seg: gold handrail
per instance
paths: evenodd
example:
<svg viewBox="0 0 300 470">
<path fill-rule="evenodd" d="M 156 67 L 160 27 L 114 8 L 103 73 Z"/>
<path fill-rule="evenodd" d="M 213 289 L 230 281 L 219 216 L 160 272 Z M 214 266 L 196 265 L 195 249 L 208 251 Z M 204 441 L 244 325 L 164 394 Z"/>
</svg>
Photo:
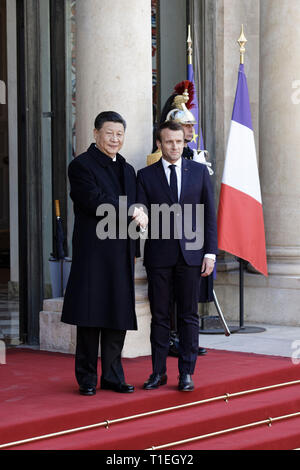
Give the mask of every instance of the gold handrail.
<svg viewBox="0 0 300 470">
<path fill-rule="evenodd" d="M 63 436 L 69 434 L 94 429 L 98 427 L 104 427 L 108 429 L 110 425 L 150 416 L 167 412 L 174 411 L 190 407 L 222 400 L 227 403 L 230 398 L 234 398 L 250 394 L 278 388 L 300 384 L 300 380 L 295 380 L 297 381 L 286 382 L 258 388 L 232 393 L 226 393 L 223 395 L 202 400 L 183 404 L 161 409 L 151 411 L 112 420 L 106 420 L 102 422 L 56 432 L 12 442 L 0 444 L 0 449 L 9 448 L 45 439 Z"/>
<path fill-rule="evenodd" d="M 218 431 L 211 433 L 190 438 L 188 438 L 183 440 L 161 445 L 157 446 L 153 446 L 150 448 L 144 450 L 155 450 L 173 447 L 187 443 L 195 442 L 195 441 L 226 434 L 228 433 L 242 430 L 247 429 L 264 424 L 267 424 L 270 428 L 273 422 L 291 418 L 298 416 L 300 416 L 300 412 L 296 412 L 294 413 L 273 418 L 270 417 L 264 420 L 259 421 L 231 428 L 228 428 L 224 430 Z"/>
</svg>

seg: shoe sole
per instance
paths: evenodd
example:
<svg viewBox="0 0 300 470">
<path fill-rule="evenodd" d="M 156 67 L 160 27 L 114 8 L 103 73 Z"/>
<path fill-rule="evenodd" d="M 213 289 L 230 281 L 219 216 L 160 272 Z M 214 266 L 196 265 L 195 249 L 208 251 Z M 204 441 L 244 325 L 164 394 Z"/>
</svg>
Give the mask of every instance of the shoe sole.
<svg viewBox="0 0 300 470">
<path fill-rule="evenodd" d="M 100 388 L 103 390 L 108 390 L 113 391 L 117 393 L 132 393 L 134 392 L 134 388 L 129 390 L 125 390 L 123 391 L 116 388 L 111 387 L 103 385 L 102 384 Z"/>
</svg>

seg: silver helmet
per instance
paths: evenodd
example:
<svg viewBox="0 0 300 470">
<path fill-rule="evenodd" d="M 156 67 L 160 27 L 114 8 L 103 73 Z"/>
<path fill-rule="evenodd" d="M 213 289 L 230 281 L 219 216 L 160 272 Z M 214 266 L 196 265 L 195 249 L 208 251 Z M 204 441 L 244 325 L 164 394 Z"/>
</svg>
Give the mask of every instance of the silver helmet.
<svg viewBox="0 0 300 470">
<path fill-rule="evenodd" d="M 183 125 L 192 124 L 192 125 L 197 124 L 197 122 L 194 116 L 187 106 L 191 103 L 192 99 L 193 98 L 189 95 L 193 93 L 192 92 L 191 87 L 192 83 L 186 80 L 186 81 L 179 83 L 181 84 L 176 85 L 175 90 L 178 94 L 175 95 L 171 106 L 172 108 L 168 113 L 166 117 L 166 121 L 174 120 L 174 121 L 178 122 Z"/>
</svg>

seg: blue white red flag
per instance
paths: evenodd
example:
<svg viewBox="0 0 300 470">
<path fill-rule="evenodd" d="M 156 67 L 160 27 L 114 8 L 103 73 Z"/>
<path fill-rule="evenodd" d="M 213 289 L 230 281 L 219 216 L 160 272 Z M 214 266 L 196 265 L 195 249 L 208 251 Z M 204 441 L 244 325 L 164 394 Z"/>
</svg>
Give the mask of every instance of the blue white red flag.
<svg viewBox="0 0 300 470">
<path fill-rule="evenodd" d="M 240 64 L 236 94 L 227 149 L 221 186 L 218 214 L 218 245 L 219 249 L 226 251 L 251 263 L 256 270 L 267 276 L 267 266 L 265 236 L 262 201 L 254 138 L 247 82 L 243 64 Z"/>
</svg>

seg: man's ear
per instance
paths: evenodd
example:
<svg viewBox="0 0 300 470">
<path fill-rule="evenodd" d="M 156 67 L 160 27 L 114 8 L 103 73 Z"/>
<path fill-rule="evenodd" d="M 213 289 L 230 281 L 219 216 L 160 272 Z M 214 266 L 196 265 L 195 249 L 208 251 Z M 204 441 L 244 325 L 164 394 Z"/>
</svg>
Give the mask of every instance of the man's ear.
<svg viewBox="0 0 300 470">
<path fill-rule="evenodd" d="M 158 140 L 156 140 L 156 144 L 159 150 L 161 150 L 161 142 Z"/>
</svg>

